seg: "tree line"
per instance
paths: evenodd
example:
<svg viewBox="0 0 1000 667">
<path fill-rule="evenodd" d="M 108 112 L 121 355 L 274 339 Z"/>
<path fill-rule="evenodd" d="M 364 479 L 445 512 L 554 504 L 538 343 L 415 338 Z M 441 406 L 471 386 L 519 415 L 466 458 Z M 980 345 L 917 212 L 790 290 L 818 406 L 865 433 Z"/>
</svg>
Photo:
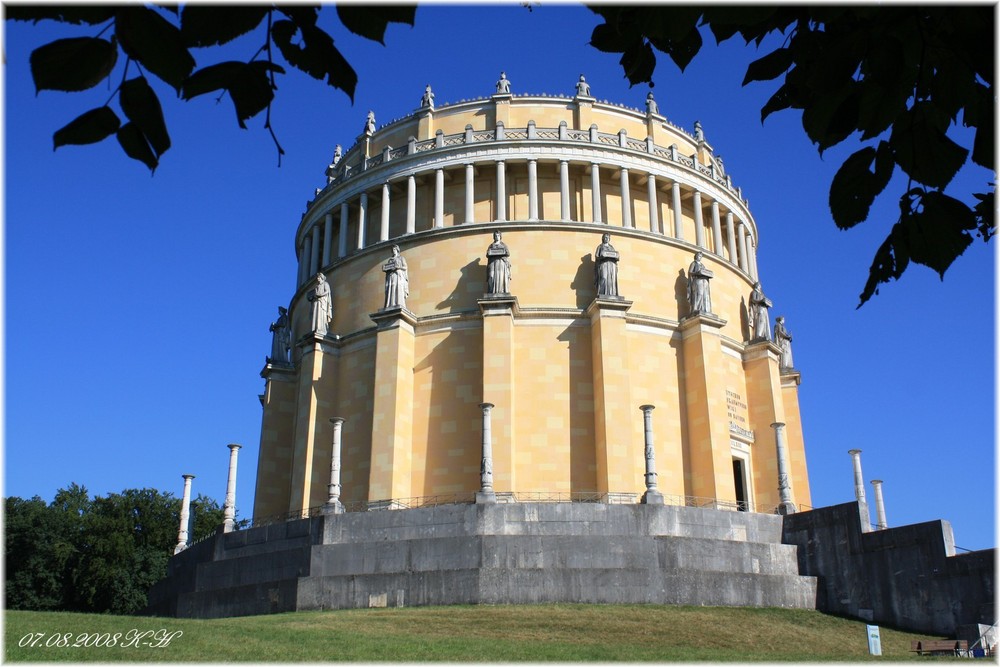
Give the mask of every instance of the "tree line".
<svg viewBox="0 0 1000 667">
<path fill-rule="evenodd" d="M 119 493 L 91 497 L 85 487 L 73 483 L 58 492 L 49 504 L 38 496 L 28 499 L 13 496 L 4 498 L 5 546 L 5 608 L 20 610 L 92 612 L 134 615 L 146 606 L 148 588 L 166 575 L 167 563 L 177 543 L 181 499 L 151 488 L 127 489 Z M 212 534 L 223 521 L 223 510 L 215 500 L 200 495 L 192 501 L 189 539 L 193 542 Z"/>
</svg>

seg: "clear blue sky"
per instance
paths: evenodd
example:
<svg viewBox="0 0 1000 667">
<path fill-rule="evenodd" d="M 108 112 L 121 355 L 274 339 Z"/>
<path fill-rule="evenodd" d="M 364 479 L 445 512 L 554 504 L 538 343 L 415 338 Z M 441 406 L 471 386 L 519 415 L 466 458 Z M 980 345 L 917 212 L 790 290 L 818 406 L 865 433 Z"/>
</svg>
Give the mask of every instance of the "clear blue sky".
<svg viewBox="0 0 1000 667">
<path fill-rule="evenodd" d="M 251 513 L 260 423 L 261 369 L 270 344 L 268 325 L 293 292 L 296 269 L 292 233 L 337 144 L 351 145 L 372 108 L 380 125 L 414 111 L 426 84 L 432 84 L 438 104 L 489 95 L 501 69 L 506 71 L 514 93 L 571 94 L 582 72 L 597 97 L 641 108 L 648 87 L 629 88 L 615 57 L 587 46 L 598 16 L 578 5 L 476 7 L 433 5 L 418 8 L 415 27 L 390 26 L 385 47 L 346 33 L 329 7 L 320 18 L 360 76 L 356 101 L 292 69 L 281 80 L 271 119 L 286 153 L 280 167 L 261 115 L 240 131 L 230 101 L 207 96 L 182 104 L 164 84 L 158 86 L 174 145 L 153 177 L 143 165 L 124 157 L 116 142 L 52 150 L 52 132 L 80 113 L 106 102 L 108 86 L 79 94 L 34 93 L 28 66 L 30 50 L 54 38 L 97 32 L 47 24 L 5 24 L 5 358 L 5 495 L 51 497 L 73 481 L 100 495 L 134 487 L 153 487 L 181 495 L 183 473 L 195 473 L 194 492 L 224 499 L 229 442 L 241 443 L 237 499 L 243 517 Z M 764 288 L 793 334 L 813 503 L 820 507 L 854 498 L 850 448 L 860 448 L 866 480 L 882 478 L 890 526 L 942 518 L 952 521 L 957 545 L 971 549 L 995 546 L 995 248 L 977 241 L 940 281 L 932 270 L 916 265 L 861 310 L 855 309 L 873 254 L 897 216 L 898 179 L 874 208 L 871 221 L 847 233 L 834 228 L 827 205 L 828 186 L 838 166 L 858 145 L 851 140 L 820 157 L 802 132 L 799 112 L 780 111 L 761 125 L 759 112 L 777 84 L 739 85 L 755 51 L 734 39 L 717 48 L 712 37 L 683 75 L 662 55 L 654 75 L 660 111 L 673 123 L 691 129 L 696 119 L 749 201 L 760 230 L 759 271 Z M 970 168 L 952 186 L 981 189 L 991 174 Z M 226 57 L 247 59 L 264 37 L 238 42 Z M 215 56 L 198 54 L 199 65 L 215 63 Z"/>
</svg>

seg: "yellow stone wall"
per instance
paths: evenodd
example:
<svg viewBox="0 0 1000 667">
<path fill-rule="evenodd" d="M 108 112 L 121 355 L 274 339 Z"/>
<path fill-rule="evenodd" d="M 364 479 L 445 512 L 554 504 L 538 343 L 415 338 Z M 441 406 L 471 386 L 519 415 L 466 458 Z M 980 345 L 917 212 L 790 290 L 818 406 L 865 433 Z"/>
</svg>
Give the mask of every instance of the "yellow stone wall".
<svg viewBox="0 0 1000 667">
<path fill-rule="evenodd" d="M 658 232 L 651 232 L 645 175 L 629 174 L 631 229 L 622 228 L 622 192 L 617 168 L 601 166 L 601 224 L 593 224 L 590 165 L 586 160 L 570 163 L 570 220 L 561 222 L 559 165 L 553 158 L 538 159 L 538 221 L 528 221 L 528 171 L 524 159 L 507 161 L 507 222 L 496 222 L 496 168 L 478 163 L 474 181 L 474 224 L 465 224 L 465 165 L 450 165 L 445 172 L 443 229 L 434 229 L 434 171 L 417 176 L 415 234 L 406 235 L 406 179 L 391 183 L 389 241 L 380 243 L 382 201 L 380 184 L 369 190 L 364 249 L 357 250 L 358 199 L 351 198 L 346 235 L 347 256 L 339 259 L 340 209 L 334 206 L 332 260 L 323 270 L 332 286 L 334 318 L 330 336 L 319 341 L 310 332 L 309 280 L 295 293 L 290 310 L 295 341 L 294 370 L 267 370 L 255 516 L 304 511 L 327 500 L 333 417 L 343 417 L 342 499 L 345 503 L 471 493 L 480 487 L 482 402 L 493 403 L 494 490 L 518 493 L 622 492 L 639 495 L 645 490 L 642 404 L 652 404 L 658 490 L 669 498 L 700 496 L 730 503 L 736 499 L 732 465 L 734 447 L 748 451 L 751 501 L 760 508 L 778 503 L 773 421 L 786 422 L 794 501 L 807 507 L 810 501 L 802 426 L 799 417 L 797 376 L 781 375 L 774 352 L 747 344 L 746 312 L 752 279 L 726 259 L 715 256 L 710 199 L 703 198 L 704 264 L 716 274 L 711 284 L 712 316 L 690 319 L 686 299 L 687 271 L 696 249 L 693 197 L 684 189 L 681 240 L 675 239 L 670 180 L 657 181 Z M 606 105 L 515 97 L 495 106 L 492 101 L 456 105 L 395 122 L 366 141 L 371 154 L 433 137 L 437 129 L 449 134 L 493 128 L 499 118 L 512 131 L 534 121 L 539 128 L 569 127 L 615 133 L 624 128 L 631 139 L 643 140 L 648 129 L 645 116 Z M 501 302 L 484 299 L 487 249 L 494 230 L 501 230 L 513 264 L 512 299 Z M 620 254 L 618 302 L 595 303 L 593 253 L 605 231 Z M 397 243 L 409 268 L 410 292 L 403 314 L 379 314 L 384 298 L 383 263 Z M 697 148 L 688 136 L 657 124 L 657 141 L 690 156 Z M 733 438 L 731 399 L 747 406 L 735 409 L 755 439 Z M 722 255 L 728 257 L 725 210 L 721 209 Z"/>
</svg>

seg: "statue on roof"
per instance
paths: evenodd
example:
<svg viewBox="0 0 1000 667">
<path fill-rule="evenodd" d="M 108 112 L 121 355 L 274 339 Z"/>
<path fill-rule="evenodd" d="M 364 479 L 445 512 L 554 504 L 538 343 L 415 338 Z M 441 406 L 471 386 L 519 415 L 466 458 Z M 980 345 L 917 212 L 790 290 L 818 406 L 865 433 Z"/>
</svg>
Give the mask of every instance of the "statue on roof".
<svg viewBox="0 0 1000 667">
<path fill-rule="evenodd" d="M 366 123 L 365 128 L 365 134 L 369 135 L 369 136 L 375 133 L 376 127 L 375 116 L 374 112 L 370 110 L 367 115 Z"/>
<path fill-rule="evenodd" d="M 694 136 L 696 140 L 700 142 L 704 142 L 705 140 L 703 129 L 700 121 L 696 120 L 694 126 Z"/>
<path fill-rule="evenodd" d="M 420 106 L 422 108 L 434 108 L 434 94 L 432 91 L 430 84 L 425 87 L 425 90 L 421 99 Z"/>
<path fill-rule="evenodd" d="M 496 94 L 510 94 L 510 81 L 508 80 L 504 71 L 502 71 L 500 75 L 500 79 L 496 82 Z"/>
<path fill-rule="evenodd" d="M 652 90 L 647 95 L 645 105 L 646 103 L 646 110 L 647 114 L 659 114 L 658 106 L 654 99 Z"/>
<path fill-rule="evenodd" d="M 581 74 L 578 82 L 576 85 L 576 92 L 577 96 L 583 96 L 587 97 L 591 96 L 589 83 L 587 83 L 583 74 Z"/>
</svg>

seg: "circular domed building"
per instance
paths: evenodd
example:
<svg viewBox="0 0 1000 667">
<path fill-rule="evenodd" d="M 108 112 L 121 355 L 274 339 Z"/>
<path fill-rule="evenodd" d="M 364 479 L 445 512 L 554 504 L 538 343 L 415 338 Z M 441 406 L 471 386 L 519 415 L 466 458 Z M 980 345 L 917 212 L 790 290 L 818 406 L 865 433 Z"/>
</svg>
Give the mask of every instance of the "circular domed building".
<svg viewBox="0 0 1000 667">
<path fill-rule="evenodd" d="M 313 514 L 329 502 L 353 509 L 405 508 L 459 502 L 585 501 L 612 504 L 651 502 L 772 513 L 811 503 L 797 396 L 799 375 L 771 337 L 767 300 L 757 280 L 758 223 L 698 124 L 692 134 L 665 120 L 650 93 L 644 111 L 597 101 L 582 78 L 574 97 L 513 95 L 503 75 L 491 97 L 436 106 L 429 86 L 414 113 L 377 128 L 373 112 L 351 148 L 336 151 L 325 185 L 309 203 L 294 237 L 299 269 L 292 301 L 275 326 L 275 346 L 264 370 L 263 419 L 254 511 L 255 520 Z"/>
</svg>

